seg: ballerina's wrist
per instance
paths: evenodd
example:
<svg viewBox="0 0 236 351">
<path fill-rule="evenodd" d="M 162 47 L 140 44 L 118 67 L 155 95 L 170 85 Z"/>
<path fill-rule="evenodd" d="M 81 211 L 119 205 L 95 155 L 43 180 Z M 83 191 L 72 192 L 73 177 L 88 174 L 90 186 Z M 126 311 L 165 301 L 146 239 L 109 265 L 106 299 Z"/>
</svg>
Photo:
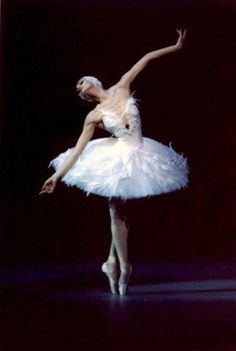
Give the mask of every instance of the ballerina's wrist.
<svg viewBox="0 0 236 351">
<path fill-rule="evenodd" d="M 56 174 L 53 174 L 51 178 L 55 181 L 57 182 L 59 180 L 60 176 L 55 173 Z"/>
</svg>

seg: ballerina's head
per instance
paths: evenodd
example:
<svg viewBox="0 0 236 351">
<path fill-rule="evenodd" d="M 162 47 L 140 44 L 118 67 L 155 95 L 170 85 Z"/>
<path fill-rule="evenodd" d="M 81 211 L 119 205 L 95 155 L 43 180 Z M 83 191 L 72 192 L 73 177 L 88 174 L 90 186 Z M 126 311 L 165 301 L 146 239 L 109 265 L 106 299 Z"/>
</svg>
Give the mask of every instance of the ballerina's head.
<svg viewBox="0 0 236 351">
<path fill-rule="evenodd" d="M 96 78 L 92 76 L 84 76 L 78 81 L 76 85 L 76 89 L 82 99 L 92 102 L 100 101 L 100 97 L 104 91 L 101 81 L 100 81 Z"/>
</svg>

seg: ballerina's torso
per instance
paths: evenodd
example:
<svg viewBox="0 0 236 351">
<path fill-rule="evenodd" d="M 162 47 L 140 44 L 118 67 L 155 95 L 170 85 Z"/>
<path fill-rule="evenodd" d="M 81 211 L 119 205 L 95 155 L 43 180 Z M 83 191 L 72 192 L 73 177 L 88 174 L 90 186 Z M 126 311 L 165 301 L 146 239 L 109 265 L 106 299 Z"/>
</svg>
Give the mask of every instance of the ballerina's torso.
<svg viewBox="0 0 236 351">
<path fill-rule="evenodd" d="M 110 97 L 100 104 L 96 106 L 95 110 L 104 129 L 111 133 L 115 137 L 124 139 L 125 138 L 133 138 L 141 140 L 142 139 L 141 126 L 140 116 L 139 111 L 137 107 L 136 101 L 132 95 L 121 92 L 118 89 L 110 88 Z"/>
</svg>

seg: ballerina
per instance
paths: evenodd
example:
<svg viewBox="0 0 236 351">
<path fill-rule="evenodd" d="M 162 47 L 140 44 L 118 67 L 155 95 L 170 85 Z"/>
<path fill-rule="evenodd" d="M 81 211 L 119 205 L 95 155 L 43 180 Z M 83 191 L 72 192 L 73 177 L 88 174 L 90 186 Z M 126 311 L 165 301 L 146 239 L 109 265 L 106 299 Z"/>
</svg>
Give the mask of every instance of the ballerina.
<svg viewBox="0 0 236 351">
<path fill-rule="evenodd" d="M 122 204 L 129 199 L 142 198 L 176 190 L 186 186 L 188 182 L 188 174 L 189 170 L 186 158 L 179 154 L 170 146 L 164 145 L 152 139 L 142 136 L 140 116 L 135 98 L 131 95 L 130 87 L 135 78 L 147 65 L 151 61 L 167 54 L 176 52 L 182 48 L 186 34 L 186 30 L 177 30 L 178 36 L 176 44 L 147 53 L 114 85 L 108 89 L 104 89 L 102 84 L 96 77 L 86 76 L 77 81 L 76 90 L 81 98 L 98 103 L 96 107 L 86 116 L 81 134 L 75 146 L 62 153 L 50 162 L 49 166 L 53 166 L 56 171 L 43 185 L 40 194 L 53 192 L 59 178 L 69 186 L 76 186 L 89 194 L 95 194 L 108 198 L 112 238 L 108 259 L 102 264 L 102 270 L 108 277 L 111 293 L 115 294 L 126 295 L 128 291 L 128 285 L 132 271 L 132 267 L 129 261 L 127 244 L 128 232 L 127 224 Z M 102 128 L 112 134 L 108 137 L 91 140 L 96 127 Z M 121 273 L 118 278 L 118 267 Z"/>
</svg>

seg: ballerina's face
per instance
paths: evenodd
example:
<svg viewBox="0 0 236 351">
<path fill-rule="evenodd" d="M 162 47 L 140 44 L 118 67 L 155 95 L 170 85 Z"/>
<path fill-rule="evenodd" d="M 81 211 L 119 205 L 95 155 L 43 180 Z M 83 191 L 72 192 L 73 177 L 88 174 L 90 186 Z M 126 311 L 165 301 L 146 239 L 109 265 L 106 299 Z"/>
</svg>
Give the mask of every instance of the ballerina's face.
<svg viewBox="0 0 236 351">
<path fill-rule="evenodd" d="M 101 98 L 102 95 L 104 95 L 104 90 L 102 86 L 102 84 L 97 78 L 90 76 L 87 77 L 85 76 L 78 81 L 76 85 L 76 89 L 78 93 L 78 94 L 81 98 L 86 100 L 90 102 L 99 102 Z"/>
<path fill-rule="evenodd" d="M 81 78 L 76 85 L 76 89 L 79 94 L 82 93 L 88 95 L 88 91 L 92 86 L 93 88 L 93 84 L 87 80 L 82 78 Z"/>
</svg>

